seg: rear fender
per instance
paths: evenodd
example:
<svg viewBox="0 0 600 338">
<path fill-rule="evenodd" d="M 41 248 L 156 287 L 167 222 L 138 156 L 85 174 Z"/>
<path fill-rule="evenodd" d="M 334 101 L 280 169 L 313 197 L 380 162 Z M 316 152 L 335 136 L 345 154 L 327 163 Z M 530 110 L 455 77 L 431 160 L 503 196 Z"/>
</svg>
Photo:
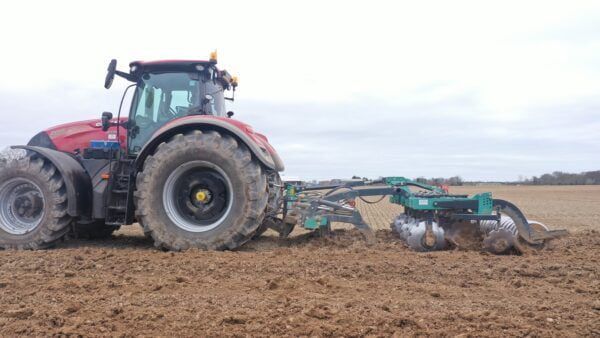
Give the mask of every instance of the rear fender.
<svg viewBox="0 0 600 338">
<path fill-rule="evenodd" d="M 66 153 L 42 147 L 34 146 L 12 146 L 13 149 L 23 149 L 35 153 L 39 156 L 44 158 L 52 163 L 59 171 L 65 183 L 68 200 L 67 213 L 73 217 L 80 216 L 89 216 L 91 212 L 92 198 L 92 189 L 91 180 L 88 174 L 81 164 L 71 156 Z"/>
<path fill-rule="evenodd" d="M 247 146 L 257 159 L 268 168 L 277 171 L 284 171 L 284 165 L 280 157 L 266 141 L 265 137 L 259 134 L 254 135 L 259 141 L 265 143 L 261 146 L 257 141 L 252 139 L 248 134 L 232 124 L 215 118 L 207 118 L 192 119 L 188 118 L 176 121 L 158 130 L 157 132 L 143 148 L 138 155 L 135 166 L 137 171 L 142 171 L 143 164 L 148 155 L 152 154 L 159 144 L 166 141 L 173 136 L 177 134 L 196 129 L 201 130 L 215 130 L 233 135 Z"/>
</svg>

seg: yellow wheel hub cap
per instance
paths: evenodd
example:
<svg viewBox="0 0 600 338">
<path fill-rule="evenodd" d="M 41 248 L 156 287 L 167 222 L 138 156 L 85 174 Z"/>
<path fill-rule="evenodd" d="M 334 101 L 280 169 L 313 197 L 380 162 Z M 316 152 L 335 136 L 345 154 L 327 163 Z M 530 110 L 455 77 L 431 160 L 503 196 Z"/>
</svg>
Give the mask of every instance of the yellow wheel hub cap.
<svg viewBox="0 0 600 338">
<path fill-rule="evenodd" d="M 201 202 L 204 202 L 206 200 L 207 196 L 205 192 L 201 191 L 200 191 L 196 193 L 196 199 Z"/>
</svg>

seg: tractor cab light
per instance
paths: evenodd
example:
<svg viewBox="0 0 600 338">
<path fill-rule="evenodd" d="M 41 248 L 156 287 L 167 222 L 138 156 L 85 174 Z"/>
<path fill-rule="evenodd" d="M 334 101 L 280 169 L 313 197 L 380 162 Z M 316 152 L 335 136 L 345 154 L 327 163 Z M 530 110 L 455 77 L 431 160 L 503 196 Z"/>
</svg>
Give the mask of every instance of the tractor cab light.
<svg viewBox="0 0 600 338">
<path fill-rule="evenodd" d="M 108 180 L 110 177 L 111 176 L 107 173 L 103 173 L 105 174 L 101 174 L 101 179 L 106 180 Z"/>
<path fill-rule="evenodd" d="M 233 76 L 231 82 L 231 83 L 233 87 L 237 87 L 239 82 L 238 83 L 238 78 L 237 76 Z"/>
<path fill-rule="evenodd" d="M 215 63 L 217 63 L 217 52 L 216 50 L 210 53 L 210 57 L 209 61 Z"/>
</svg>

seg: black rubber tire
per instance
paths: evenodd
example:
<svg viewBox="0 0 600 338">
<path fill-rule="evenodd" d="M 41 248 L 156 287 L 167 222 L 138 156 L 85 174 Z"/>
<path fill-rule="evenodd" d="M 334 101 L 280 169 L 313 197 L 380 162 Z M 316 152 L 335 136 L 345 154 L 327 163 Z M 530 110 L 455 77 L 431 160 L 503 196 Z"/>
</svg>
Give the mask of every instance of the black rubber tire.
<svg viewBox="0 0 600 338">
<path fill-rule="evenodd" d="M 265 218 L 253 236 L 252 239 L 260 238 L 268 229 L 273 227 L 274 223 L 278 222 L 277 218 L 280 212 L 283 208 L 283 184 L 278 172 L 274 171 L 267 172 L 268 180 L 268 200 Z"/>
<path fill-rule="evenodd" d="M 206 250 L 216 250 L 235 249 L 250 240 L 265 217 L 268 196 L 266 175 L 258 161 L 243 143 L 239 143 L 234 137 L 214 131 L 204 131 L 194 130 L 184 134 L 176 135 L 166 142 L 159 145 L 155 153 L 146 159 L 143 170 L 137 175 L 135 192 L 136 214 L 146 233 L 152 237 L 156 247 L 171 250 L 184 250 L 190 248 L 198 248 Z M 231 206 L 222 223 L 212 229 L 202 232 L 194 232 L 178 227 L 168 216 L 163 203 L 163 190 L 170 173 L 180 166 L 191 161 L 206 161 L 220 167 L 226 174 L 231 182 L 232 198 Z"/>
<path fill-rule="evenodd" d="M 97 239 L 106 239 L 112 236 L 114 232 L 120 229 L 120 226 L 106 225 L 103 220 L 98 220 L 93 222 L 84 224 L 84 223 L 73 222 L 72 237 L 92 240 Z"/>
<path fill-rule="evenodd" d="M 139 219 L 141 220 L 138 220 L 138 223 L 141 227 L 145 238 L 148 239 L 152 239 L 151 231 L 150 230 L 147 226 L 144 225 L 143 220 Z"/>
<path fill-rule="evenodd" d="M 273 218 L 269 217 L 265 217 L 263 221 L 256 231 L 252 237 L 252 239 L 256 239 L 261 237 L 268 229 L 272 227 L 274 220 Z"/>
<path fill-rule="evenodd" d="M 7 162 L 0 170 L 0 185 L 10 179 L 17 177 L 23 177 L 35 183 L 40 189 L 45 201 L 41 223 L 25 234 L 11 234 L 0 227 L 0 248 L 7 249 L 27 249 L 34 250 L 48 248 L 64 237 L 68 232 L 72 217 L 67 214 L 67 194 L 64 181 L 58 170 L 51 162 L 33 154 L 20 159 L 14 159 Z"/>
</svg>

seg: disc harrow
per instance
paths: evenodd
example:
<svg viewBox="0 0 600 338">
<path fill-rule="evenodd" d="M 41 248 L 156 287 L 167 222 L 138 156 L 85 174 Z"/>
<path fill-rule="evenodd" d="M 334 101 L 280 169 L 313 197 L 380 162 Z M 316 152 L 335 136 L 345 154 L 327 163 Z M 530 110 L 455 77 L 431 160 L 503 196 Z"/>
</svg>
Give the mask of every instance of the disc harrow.
<svg viewBox="0 0 600 338">
<path fill-rule="evenodd" d="M 364 220 L 360 212 L 356 207 L 356 199 L 363 199 L 367 196 L 389 196 L 390 202 L 404 206 L 404 212 L 392 221 L 391 228 L 413 250 L 423 252 L 452 248 L 477 249 L 487 251 L 494 254 L 529 253 L 543 249 L 550 240 L 567 234 L 566 230 L 550 230 L 541 223 L 527 220 L 523 213 L 513 204 L 507 201 L 492 198 L 492 194 L 488 192 L 470 196 L 466 195 L 451 194 L 441 188 L 421 183 L 402 177 L 388 177 L 380 180 L 337 185 L 305 187 L 287 184 L 283 214 L 279 225 L 272 227 L 276 230 L 286 227 L 285 236 L 290 233 L 289 229 L 296 225 L 311 230 L 322 230 L 329 227 L 332 222 L 341 222 L 353 224 L 365 237 L 368 242 L 372 242 L 374 238 L 371 228 Z"/>
</svg>

